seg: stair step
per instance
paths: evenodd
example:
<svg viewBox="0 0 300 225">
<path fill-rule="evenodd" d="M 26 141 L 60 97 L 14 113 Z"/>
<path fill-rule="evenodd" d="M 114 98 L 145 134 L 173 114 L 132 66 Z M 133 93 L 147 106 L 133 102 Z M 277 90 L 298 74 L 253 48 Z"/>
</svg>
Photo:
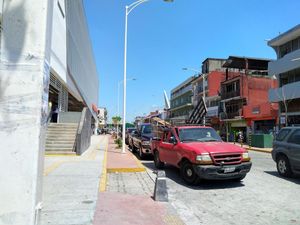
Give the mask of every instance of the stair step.
<svg viewBox="0 0 300 225">
<path fill-rule="evenodd" d="M 78 126 L 78 124 L 76 123 L 49 123 L 48 127 L 49 126 Z"/>
<path fill-rule="evenodd" d="M 54 149 L 50 148 L 45 148 L 45 151 L 48 152 L 74 152 L 72 148 L 52 148 Z"/>
<path fill-rule="evenodd" d="M 65 155 L 74 155 L 75 157 L 76 153 L 77 152 L 71 151 L 47 151 L 46 149 L 46 155 L 54 155 L 58 154 Z"/>
<path fill-rule="evenodd" d="M 51 152 L 51 154 L 60 153 L 66 154 L 65 153 L 75 154 L 73 150 L 75 143 L 77 132 L 78 124 L 74 123 L 50 123 L 48 126 L 46 137 L 46 144 L 45 149 L 47 152 Z"/>
<path fill-rule="evenodd" d="M 76 131 L 48 131 L 47 134 L 68 134 L 73 135 L 77 133 Z"/>
<path fill-rule="evenodd" d="M 73 147 L 74 143 L 49 143 L 51 144 L 46 144 L 47 147 Z"/>
<path fill-rule="evenodd" d="M 69 140 L 74 140 L 76 139 L 76 135 L 54 135 L 56 134 L 50 135 L 48 134 L 46 137 L 48 138 L 45 140 L 64 140 L 62 139 Z"/>
<path fill-rule="evenodd" d="M 48 127 L 48 130 L 77 130 L 77 127 Z"/>
<path fill-rule="evenodd" d="M 74 139 L 49 139 L 51 140 L 47 139 L 46 142 L 46 144 L 56 144 L 63 143 L 61 144 L 68 143 L 74 143 Z"/>
<path fill-rule="evenodd" d="M 69 149 L 73 150 L 73 146 L 51 146 L 53 145 L 49 146 L 46 145 L 45 148 L 47 150 L 59 150 L 64 149 L 71 150 Z"/>
</svg>

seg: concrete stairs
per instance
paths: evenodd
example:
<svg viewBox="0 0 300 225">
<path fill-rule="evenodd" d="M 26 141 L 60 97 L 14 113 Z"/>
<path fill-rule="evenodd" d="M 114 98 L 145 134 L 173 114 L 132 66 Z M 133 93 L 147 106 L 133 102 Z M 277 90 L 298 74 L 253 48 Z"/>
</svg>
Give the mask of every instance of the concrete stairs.
<svg viewBox="0 0 300 225">
<path fill-rule="evenodd" d="M 76 139 L 78 124 L 74 123 L 50 123 L 48 126 L 47 134 L 46 139 L 46 148 L 45 146 L 46 153 L 51 153 L 55 154 L 58 153 L 71 154 L 75 154 L 75 150 L 74 147 Z"/>
</svg>

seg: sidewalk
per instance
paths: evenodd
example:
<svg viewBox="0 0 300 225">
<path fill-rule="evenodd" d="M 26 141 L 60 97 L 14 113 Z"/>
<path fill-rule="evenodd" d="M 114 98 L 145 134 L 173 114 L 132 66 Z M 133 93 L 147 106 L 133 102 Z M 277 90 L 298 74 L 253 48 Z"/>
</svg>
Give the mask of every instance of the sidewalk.
<svg viewBox="0 0 300 225">
<path fill-rule="evenodd" d="M 45 156 L 45 160 L 43 186 L 43 207 L 41 213 L 41 225 L 91 225 L 93 221 L 93 218 L 96 206 L 99 182 L 102 171 L 101 165 L 103 161 L 105 149 L 107 148 L 108 142 L 108 136 L 92 136 L 90 148 L 81 156 L 71 155 L 57 155 Z"/>
<path fill-rule="evenodd" d="M 141 163 L 130 151 L 126 150 L 125 154 L 121 154 L 121 149 L 117 149 L 112 139 L 109 135 L 101 136 L 93 136 L 90 148 L 82 156 L 70 155 L 51 155 L 45 156 L 45 161 L 43 187 L 43 207 L 41 213 L 41 225 L 132 225 L 182 225 L 183 223 L 177 215 L 176 210 L 168 203 L 155 202 L 152 198 L 156 176 L 152 172 L 147 170 Z"/>
<path fill-rule="evenodd" d="M 268 153 L 271 153 L 272 149 L 273 148 L 260 148 L 251 146 L 251 148 L 249 145 L 243 144 L 242 147 L 248 150 L 253 151 Z M 231 141 L 231 144 L 234 144 L 240 146 L 242 145 L 239 143 L 232 143 Z"/>
<path fill-rule="evenodd" d="M 125 154 L 121 154 L 121 149 L 117 149 L 111 138 L 104 162 L 104 166 L 106 163 L 106 170 L 103 172 L 99 188 L 100 192 L 98 196 L 98 200 L 94 220 L 94 225 L 142 225 L 148 225 L 184 224 L 177 215 L 175 210 L 167 203 L 155 202 L 152 198 L 154 187 L 154 180 L 149 173 L 136 157 L 127 149 Z"/>
</svg>

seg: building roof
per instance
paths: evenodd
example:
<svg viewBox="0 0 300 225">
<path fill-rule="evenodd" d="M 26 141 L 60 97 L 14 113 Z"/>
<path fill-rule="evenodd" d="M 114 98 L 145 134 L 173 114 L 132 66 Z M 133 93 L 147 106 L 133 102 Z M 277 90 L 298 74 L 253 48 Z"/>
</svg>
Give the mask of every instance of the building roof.
<svg viewBox="0 0 300 225">
<path fill-rule="evenodd" d="M 171 90 L 171 93 L 173 93 L 177 91 L 181 88 L 189 84 L 189 83 L 193 83 L 191 82 L 199 76 L 196 75 L 194 76 L 192 76 L 187 79 L 183 82 Z"/>
<path fill-rule="evenodd" d="M 297 25 L 289 30 L 283 33 L 269 41 L 268 40 L 268 45 L 272 47 L 280 46 L 281 45 L 298 37 L 300 37 L 300 24 Z"/>
<path fill-rule="evenodd" d="M 206 58 L 202 63 L 202 64 L 209 60 L 221 61 L 225 61 L 227 59 L 221 58 Z"/>
<path fill-rule="evenodd" d="M 234 56 L 229 56 L 225 63 L 224 62 L 223 67 L 228 68 L 244 69 L 255 70 L 268 70 L 268 63 L 273 60 L 269 59 L 259 58 Z M 248 61 L 248 68 L 246 68 L 247 64 Z"/>
</svg>

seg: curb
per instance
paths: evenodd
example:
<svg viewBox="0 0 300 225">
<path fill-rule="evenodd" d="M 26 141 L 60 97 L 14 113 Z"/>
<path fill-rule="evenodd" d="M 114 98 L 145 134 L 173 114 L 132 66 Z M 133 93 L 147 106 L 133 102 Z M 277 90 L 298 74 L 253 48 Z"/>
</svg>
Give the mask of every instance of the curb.
<svg viewBox="0 0 300 225">
<path fill-rule="evenodd" d="M 107 173 L 127 173 L 140 172 L 144 172 L 147 170 L 144 168 L 139 167 L 137 168 L 108 168 L 106 169 Z"/>
<path fill-rule="evenodd" d="M 107 163 L 107 155 L 109 143 L 109 139 L 108 139 L 104 155 L 103 163 L 102 168 L 102 172 L 99 184 L 99 192 L 104 192 L 106 191 L 107 179 L 107 171 L 106 167 Z"/>
<path fill-rule="evenodd" d="M 271 154 L 271 151 L 263 150 L 254 149 L 250 148 L 245 148 L 250 151 L 254 151 L 258 152 L 267 153 Z"/>
</svg>

